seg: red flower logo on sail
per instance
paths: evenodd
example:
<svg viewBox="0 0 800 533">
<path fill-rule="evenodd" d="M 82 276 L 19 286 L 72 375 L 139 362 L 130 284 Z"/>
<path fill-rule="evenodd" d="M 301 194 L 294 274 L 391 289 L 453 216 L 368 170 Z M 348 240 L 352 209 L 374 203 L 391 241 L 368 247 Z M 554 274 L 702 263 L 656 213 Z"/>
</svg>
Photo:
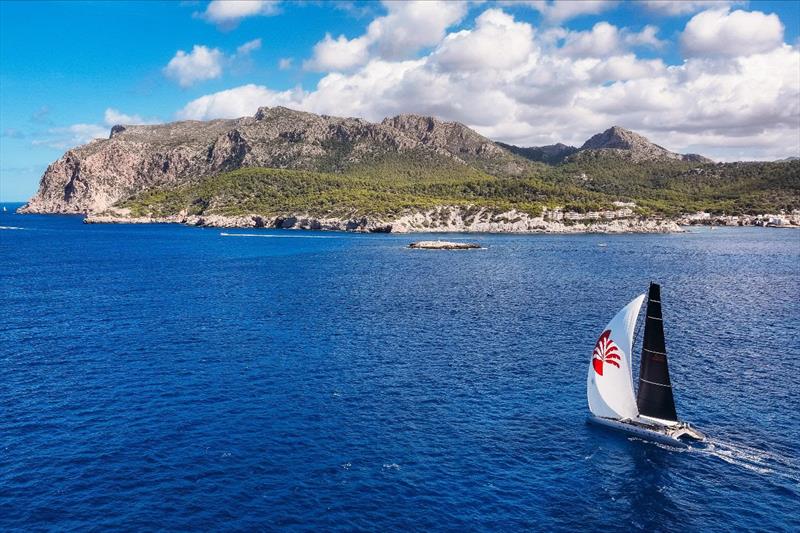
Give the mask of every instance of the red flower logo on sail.
<svg viewBox="0 0 800 533">
<path fill-rule="evenodd" d="M 595 372 L 602 376 L 604 363 L 620 368 L 619 360 L 621 359 L 621 353 L 618 347 L 610 338 L 611 330 L 605 330 L 598 340 L 594 349 L 592 362 Z"/>
</svg>

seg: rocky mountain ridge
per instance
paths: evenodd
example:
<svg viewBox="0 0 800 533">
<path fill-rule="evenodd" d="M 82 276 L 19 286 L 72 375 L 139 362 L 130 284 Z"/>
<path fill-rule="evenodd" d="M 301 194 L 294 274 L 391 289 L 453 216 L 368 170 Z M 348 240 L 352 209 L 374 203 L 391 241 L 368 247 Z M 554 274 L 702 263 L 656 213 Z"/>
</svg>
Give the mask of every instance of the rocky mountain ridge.
<svg viewBox="0 0 800 533">
<path fill-rule="evenodd" d="M 155 125 L 114 125 L 108 138 L 71 149 L 48 167 L 41 179 L 39 191 L 20 211 L 32 213 L 99 213 L 119 202 L 144 191 L 181 186 L 218 173 L 248 167 L 262 167 L 343 173 L 358 166 L 400 157 L 424 168 L 450 167 L 483 172 L 493 176 L 510 177 L 534 173 L 542 162 L 553 163 L 585 153 L 616 152 L 627 154 L 634 161 L 650 159 L 685 160 L 688 156 L 680 156 L 651 143 L 640 135 L 615 127 L 593 137 L 579 149 L 559 144 L 546 147 L 523 148 L 494 142 L 460 123 L 442 121 L 433 117 L 407 114 L 388 118 L 377 124 L 362 119 L 334 117 L 292 110 L 284 107 L 262 107 L 251 117 L 205 121 L 186 121 Z"/>
<path fill-rule="evenodd" d="M 569 146 L 561 143 L 543 146 L 520 147 L 499 142 L 497 144 L 513 153 L 534 161 L 538 161 L 553 165 L 569 161 L 579 161 L 583 159 L 608 155 L 617 156 L 634 162 L 655 161 L 687 161 L 703 163 L 710 163 L 714 161 L 698 154 L 679 154 L 668 150 L 650 141 L 645 137 L 637 133 L 619 126 L 613 126 L 608 129 L 591 137 L 580 147 Z"/>
<path fill-rule="evenodd" d="M 136 193 L 150 188 L 177 185 L 208 175 L 244 167 L 259 167 L 338 171 L 390 154 L 413 154 L 416 159 L 440 166 L 443 162 L 480 167 L 487 162 L 494 164 L 500 159 L 510 174 L 526 166 L 527 161 L 505 151 L 464 125 L 416 115 L 401 115 L 374 124 L 362 119 L 333 117 L 297 111 L 282 107 L 261 107 L 254 116 L 228 120 L 186 121 L 155 125 L 114 126 L 108 139 L 94 141 L 70 150 L 48 167 L 41 179 L 39 191 L 21 211 L 73 213 L 99 212 Z"/>
</svg>

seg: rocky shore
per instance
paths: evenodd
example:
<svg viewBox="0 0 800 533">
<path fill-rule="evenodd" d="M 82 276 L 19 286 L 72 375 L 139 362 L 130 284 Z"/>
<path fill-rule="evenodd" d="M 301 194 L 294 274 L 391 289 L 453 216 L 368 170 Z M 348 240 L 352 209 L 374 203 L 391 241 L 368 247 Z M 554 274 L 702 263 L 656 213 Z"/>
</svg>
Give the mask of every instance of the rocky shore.
<svg viewBox="0 0 800 533">
<path fill-rule="evenodd" d="M 408 248 L 415 249 L 438 250 L 459 250 L 478 249 L 482 248 L 479 244 L 473 243 L 455 242 L 436 240 L 438 241 L 420 241 L 409 244 Z"/>
<path fill-rule="evenodd" d="M 699 212 L 691 214 L 683 215 L 676 220 L 678 224 L 688 226 L 751 226 L 785 228 L 800 228 L 800 211 L 796 210 L 789 213 L 747 215 L 715 215 L 705 212 Z"/>
<path fill-rule="evenodd" d="M 482 233 L 518 233 L 522 234 L 551 233 L 565 234 L 576 233 L 677 233 L 685 231 L 674 221 L 665 219 L 648 219 L 634 216 L 629 206 L 614 211 L 583 213 L 563 212 L 559 210 L 545 211 L 540 217 L 513 210 L 497 213 L 484 208 L 455 206 L 442 206 L 428 210 L 408 211 L 394 217 L 317 217 L 306 214 L 295 214 L 284 216 L 265 216 L 254 214 L 232 216 L 216 215 L 191 215 L 184 213 L 163 217 L 135 217 L 125 210 L 115 210 L 88 216 L 83 221 L 88 224 L 117 223 L 177 223 L 195 226 L 222 228 L 265 228 L 346 231 L 374 233 L 443 233 L 447 232 Z"/>
</svg>

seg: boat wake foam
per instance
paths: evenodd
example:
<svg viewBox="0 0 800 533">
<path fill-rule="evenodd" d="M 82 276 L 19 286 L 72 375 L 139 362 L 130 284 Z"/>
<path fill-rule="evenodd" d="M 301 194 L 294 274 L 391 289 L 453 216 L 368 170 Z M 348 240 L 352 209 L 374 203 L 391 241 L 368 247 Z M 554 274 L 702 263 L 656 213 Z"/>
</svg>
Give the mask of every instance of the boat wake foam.
<svg viewBox="0 0 800 533">
<path fill-rule="evenodd" d="M 0 230 L 23 230 L 26 228 L 11 226 L 0 226 Z"/>
<path fill-rule="evenodd" d="M 665 443 L 641 439 L 637 437 L 630 437 L 631 440 L 638 440 L 652 444 L 663 449 L 679 453 L 694 453 L 719 459 L 725 462 L 759 474 L 768 475 L 775 475 L 800 484 L 800 462 L 792 458 L 776 453 L 755 448 L 741 444 L 708 438 L 704 441 L 685 446 L 675 446 Z"/>
<path fill-rule="evenodd" d="M 698 452 L 716 457 L 726 462 L 763 474 L 774 474 L 796 482 L 800 482 L 800 464 L 794 459 L 772 452 L 758 449 L 737 443 L 726 442 L 714 439 L 709 439 L 704 447 L 693 450 Z"/>
</svg>

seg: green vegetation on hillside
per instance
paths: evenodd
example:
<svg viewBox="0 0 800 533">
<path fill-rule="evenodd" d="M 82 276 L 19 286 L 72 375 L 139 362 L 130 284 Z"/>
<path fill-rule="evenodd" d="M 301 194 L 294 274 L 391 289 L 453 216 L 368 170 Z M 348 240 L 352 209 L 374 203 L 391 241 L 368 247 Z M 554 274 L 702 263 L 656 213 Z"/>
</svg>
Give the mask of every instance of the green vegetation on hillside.
<svg viewBox="0 0 800 533">
<path fill-rule="evenodd" d="M 554 167 L 533 162 L 515 176 L 498 177 L 443 157 L 415 157 L 411 155 L 378 158 L 352 166 L 339 173 L 281 169 L 247 168 L 205 177 L 189 185 L 147 191 L 117 205 L 130 208 L 133 215 L 166 216 L 185 210 L 190 214 L 243 214 L 282 215 L 296 213 L 337 216 L 392 215 L 408 209 L 423 209 L 441 205 L 482 206 L 500 211 L 512 208 L 532 214 L 539 214 L 543 207 L 563 206 L 569 210 L 584 211 L 611 208 L 613 200 L 634 201 L 644 214 L 669 215 L 700 210 L 731 214 L 765 212 L 800 208 L 800 162 L 705 164 L 677 161 L 638 163 L 612 156 L 569 162 Z"/>
<path fill-rule="evenodd" d="M 553 179 L 579 184 L 587 190 L 601 193 L 623 200 L 635 201 L 644 212 L 671 215 L 688 212 L 707 211 L 717 214 L 755 214 L 800 208 L 800 162 L 778 162 L 699 163 L 680 161 L 657 161 L 636 163 L 612 155 L 578 162 L 570 162 L 553 168 L 551 175 Z"/>
</svg>

